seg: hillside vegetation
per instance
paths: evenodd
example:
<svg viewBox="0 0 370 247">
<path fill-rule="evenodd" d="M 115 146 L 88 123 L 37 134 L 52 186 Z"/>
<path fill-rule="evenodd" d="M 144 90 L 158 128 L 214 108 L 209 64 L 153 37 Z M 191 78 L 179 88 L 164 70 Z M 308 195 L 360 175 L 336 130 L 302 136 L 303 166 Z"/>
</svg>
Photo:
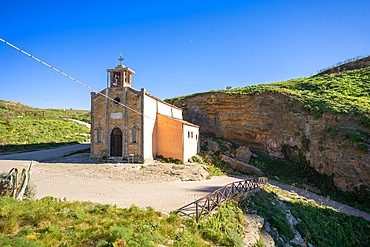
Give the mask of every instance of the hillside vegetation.
<svg viewBox="0 0 370 247">
<path fill-rule="evenodd" d="M 69 118 L 76 119 L 88 122 L 90 121 L 89 111 L 69 110 L 40 109 L 36 108 L 32 108 L 21 103 L 8 101 L 0 100 L 0 152 L 25 151 L 55 146 L 67 143 L 77 143 L 89 141 L 89 137 L 90 129 L 84 126 L 66 119 Z"/>
<path fill-rule="evenodd" d="M 244 220 L 242 211 L 232 202 L 222 206 L 208 221 L 204 221 L 198 224 L 194 218 L 182 217 L 178 214 L 165 215 L 150 208 L 142 209 L 133 206 L 128 209 L 118 208 L 114 206 L 98 204 L 87 202 L 72 202 L 62 201 L 49 197 L 39 200 L 20 201 L 7 197 L 1 197 L 0 202 L 0 246 L 15 246 L 19 247 L 40 246 L 160 246 L 242 246 Z"/>
<path fill-rule="evenodd" d="M 264 92 L 275 92 L 289 95 L 298 101 L 303 102 L 305 108 L 317 117 L 320 117 L 323 112 L 330 112 L 343 114 L 348 113 L 353 113 L 359 116 L 361 124 L 370 129 L 370 67 L 355 69 L 337 73 L 325 74 L 321 74 L 305 78 L 301 78 L 280 82 L 235 88 L 225 90 L 213 91 L 211 92 L 223 92 L 229 94 L 243 94 L 252 95 Z M 167 102 L 172 103 L 180 98 L 187 98 L 204 93 L 198 93 L 176 98 L 166 99 Z"/>
<path fill-rule="evenodd" d="M 320 71 L 319 74 L 328 74 L 341 72 L 351 70 L 363 68 L 370 67 L 370 56 L 366 56 L 368 57 L 358 58 L 360 59 L 355 58 L 354 60 L 352 59 L 346 60 L 348 61 L 341 62 L 336 65 Z"/>
<path fill-rule="evenodd" d="M 275 186 L 267 185 L 263 191 L 245 199 L 240 204 L 244 211 L 248 213 L 258 214 L 265 219 L 265 225 L 268 223 L 270 227 L 264 229 L 274 238 L 276 246 L 292 246 L 301 246 L 301 244 L 297 244 L 296 240 L 300 238 L 303 240 L 303 246 L 369 246 L 370 242 L 370 237 L 368 233 L 370 230 L 370 223 L 364 219 L 340 213 L 329 207 L 319 205 L 312 200 L 305 199 L 293 192 L 284 191 Z"/>
<path fill-rule="evenodd" d="M 306 78 L 302 78 L 290 80 L 283 82 L 244 87 L 227 90 L 223 90 L 223 92 L 233 94 L 254 94 L 265 91 L 282 93 L 290 95 L 299 101 L 304 102 L 305 108 L 318 115 L 324 112 L 345 113 L 355 113 L 363 116 L 361 121 L 366 127 L 370 128 L 370 67 L 353 70 L 332 74 L 324 74 Z"/>
</svg>

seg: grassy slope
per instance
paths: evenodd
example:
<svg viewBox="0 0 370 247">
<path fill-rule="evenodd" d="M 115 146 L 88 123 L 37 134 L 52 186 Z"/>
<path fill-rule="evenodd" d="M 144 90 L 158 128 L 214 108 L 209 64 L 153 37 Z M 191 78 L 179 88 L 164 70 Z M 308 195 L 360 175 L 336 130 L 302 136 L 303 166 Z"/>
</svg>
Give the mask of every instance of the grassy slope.
<svg viewBox="0 0 370 247">
<path fill-rule="evenodd" d="M 75 143 L 88 141 L 90 130 L 86 127 L 71 121 L 66 120 L 63 118 L 70 118 L 79 119 L 85 121 L 89 121 L 89 112 L 85 111 L 67 110 L 39 109 L 29 107 L 20 103 L 5 101 L 0 101 L 0 152 L 19 151 L 33 150 L 62 144 L 65 143 Z"/>
<path fill-rule="evenodd" d="M 358 69 L 337 73 L 317 75 L 306 78 L 301 78 L 280 82 L 268 84 L 262 84 L 255 86 L 250 86 L 226 90 L 214 91 L 215 92 L 222 92 L 232 94 L 247 94 L 251 95 L 264 92 L 275 92 L 289 95 L 299 101 L 303 102 L 306 109 L 319 116 L 323 112 L 346 113 L 352 112 L 360 116 L 362 124 L 370 129 L 370 67 Z M 178 98 L 185 98 L 200 94 L 201 93 L 184 96 Z M 165 101 L 172 102 L 177 98 L 172 98 Z"/>
<path fill-rule="evenodd" d="M 186 246 L 209 246 L 213 244 L 225 246 L 242 246 L 243 228 L 243 222 L 242 211 L 232 202 L 221 207 L 218 213 L 212 216 L 209 221 L 204 221 L 197 224 L 193 218 L 182 217 L 176 214 L 164 215 L 150 208 L 143 210 L 133 206 L 127 210 L 113 206 L 83 202 L 71 202 L 61 201 L 48 197 L 41 200 L 19 201 L 4 196 L 0 201 L 0 246 L 8 246 L 88 246 L 155 246 L 161 245 Z"/>
<path fill-rule="evenodd" d="M 316 112 L 324 112 L 347 113 L 351 112 L 365 116 L 364 117 L 364 121 L 369 121 L 370 117 L 370 67 L 366 68 L 326 75 L 317 75 L 312 77 L 295 79 L 283 82 L 238 88 L 223 91 L 227 93 L 244 94 L 253 94 L 264 91 L 277 92 L 291 95 L 291 96 L 300 101 L 304 102 L 306 109 Z M 368 127 L 370 126 L 370 122 L 366 122 Z"/>
<path fill-rule="evenodd" d="M 33 108 L 18 102 L 7 101 L 5 100 L 0 100 L 0 119 L 6 120 L 14 118 L 20 116 L 41 117 L 58 118 L 71 118 L 81 120 L 90 123 L 90 112 L 87 110 L 57 109 L 47 109 Z"/>
</svg>

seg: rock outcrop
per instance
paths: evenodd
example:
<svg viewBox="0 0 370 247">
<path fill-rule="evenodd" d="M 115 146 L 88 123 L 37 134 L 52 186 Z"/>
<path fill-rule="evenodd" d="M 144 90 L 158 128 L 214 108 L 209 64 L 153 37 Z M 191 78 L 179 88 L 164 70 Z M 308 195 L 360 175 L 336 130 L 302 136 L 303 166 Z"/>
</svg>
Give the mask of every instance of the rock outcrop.
<svg viewBox="0 0 370 247">
<path fill-rule="evenodd" d="M 248 225 L 245 230 L 245 235 L 243 241 L 245 247 L 251 247 L 256 245 L 260 238 L 260 233 L 263 227 L 264 223 L 264 218 L 260 216 L 251 214 L 245 214 L 244 216 L 246 220 L 248 223 Z"/>
<path fill-rule="evenodd" d="M 260 176 L 264 176 L 265 174 L 259 169 L 253 166 L 240 161 L 229 157 L 225 155 L 220 154 L 221 159 L 230 167 L 235 170 L 242 172 L 243 172 L 246 174 L 250 174 Z"/>
<path fill-rule="evenodd" d="M 221 150 L 217 142 L 210 140 L 206 140 L 207 145 L 207 149 L 210 153 L 214 154 L 212 153 L 216 153 L 220 151 L 221 151 Z"/>
<path fill-rule="evenodd" d="M 240 146 L 240 147 L 236 149 L 236 151 L 235 158 L 240 161 L 248 164 L 251 158 L 252 154 L 252 153 L 248 147 L 244 146 Z"/>
<path fill-rule="evenodd" d="M 287 95 L 274 92 L 267 92 L 257 93 L 253 95 L 229 94 L 221 92 L 210 92 L 177 99 L 170 102 L 184 110 L 184 119 L 201 126 L 201 132 L 221 137 L 226 140 L 240 146 L 247 146 L 254 152 L 267 154 L 273 157 L 284 158 L 309 164 L 319 172 L 333 177 L 335 185 L 343 190 L 351 190 L 362 185 L 369 186 L 370 178 L 370 159 L 369 140 L 359 148 L 358 144 L 349 138 L 351 134 L 364 133 L 370 137 L 370 130 L 360 125 L 354 115 L 348 114 L 344 115 L 325 113 L 318 117 L 306 110 L 301 102 Z"/>
</svg>

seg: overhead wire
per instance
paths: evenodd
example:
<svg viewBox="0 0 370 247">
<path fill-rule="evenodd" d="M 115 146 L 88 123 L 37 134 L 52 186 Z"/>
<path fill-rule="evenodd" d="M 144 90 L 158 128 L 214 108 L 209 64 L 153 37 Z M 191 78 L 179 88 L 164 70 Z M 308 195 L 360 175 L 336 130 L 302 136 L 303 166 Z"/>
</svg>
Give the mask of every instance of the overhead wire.
<svg viewBox="0 0 370 247">
<path fill-rule="evenodd" d="M 154 121 L 170 127 L 178 129 L 183 129 L 176 126 L 166 123 L 160 121 L 155 118 L 153 118 L 142 113 L 126 105 L 121 102 L 119 102 L 97 90 L 85 83 L 73 77 L 59 69 L 34 56 L 33 55 L 3 39 L 0 36 L 0 41 L 13 48 L 17 50 L 23 54 L 27 56 L 49 68 L 74 81 L 79 84 L 100 95 L 128 109 L 136 113 Z M 183 121 L 185 120 L 180 119 Z"/>
</svg>

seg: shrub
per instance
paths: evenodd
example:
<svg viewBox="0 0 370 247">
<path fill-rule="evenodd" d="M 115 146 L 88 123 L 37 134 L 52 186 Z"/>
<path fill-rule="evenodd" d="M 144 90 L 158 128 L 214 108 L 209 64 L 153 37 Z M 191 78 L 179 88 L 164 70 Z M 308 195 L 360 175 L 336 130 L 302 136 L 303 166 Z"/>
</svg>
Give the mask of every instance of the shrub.
<svg viewBox="0 0 370 247">
<path fill-rule="evenodd" d="M 161 156 L 163 155 L 158 155 L 157 154 L 156 159 L 163 163 L 171 163 L 178 164 L 182 164 L 181 160 L 177 159 L 174 159 L 170 157 L 168 158 Z"/>
<path fill-rule="evenodd" d="M 368 150 L 366 142 L 367 138 L 366 136 L 358 133 L 349 133 L 348 136 L 351 142 L 355 144 L 357 149 L 362 152 L 366 153 Z"/>
</svg>

